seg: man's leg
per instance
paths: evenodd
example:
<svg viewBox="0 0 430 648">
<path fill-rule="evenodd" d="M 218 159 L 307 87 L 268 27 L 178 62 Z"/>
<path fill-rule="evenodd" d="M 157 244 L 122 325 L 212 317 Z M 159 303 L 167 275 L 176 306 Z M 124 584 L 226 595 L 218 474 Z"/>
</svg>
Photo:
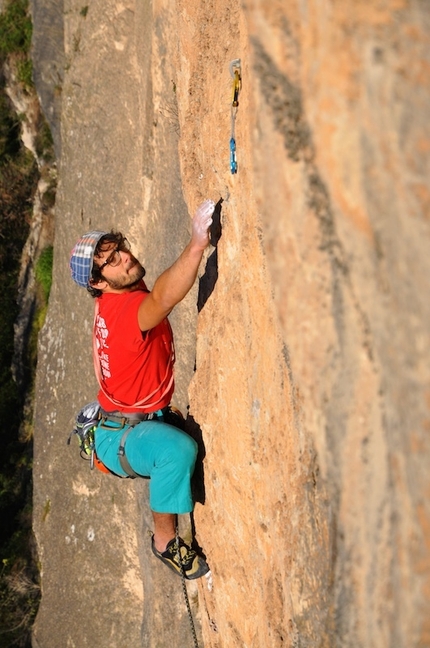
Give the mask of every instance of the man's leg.
<svg viewBox="0 0 430 648">
<path fill-rule="evenodd" d="M 160 421 L 145 421 L 135 427 L 128 436 L 125 443 L 125 452 L 128 462 L 136 473 L 150 477 L 150 509 L 158 513 L 171 514 L 181 514 L 190 513 L 193 509 L 193 503 L 191 489 L 191 477 L 193 473 L 197 454 L 197 444 L 191 437 L 184 432 L 172 426 Z M 173 530 L 175 525 L 173 520 Z"/>
<path fill-rule="evenodd" d="M 176 517 L 174 514 L 166 513 L 159 513 L 152 511 L 154 523 L 154 532 L 153 539 L 155 548 L 161 553 L 165 551 L 168 543 L 175 537 L 176 531 Z"/>
<path fill-rule="evenodd" d="M 139 474 L 150 476 L 150 505 L 154 522 L 154 532 L 152 540 L 152 551 L 158 558 L 178 575 L 182 574 L 188 579 L 198 578 L 210 571 L 206 561 L 190 546 L 181 538 L 176 539 L 176 514 L 190 513 L 193 509 L 193 505 L 190 481 L 194 468 L 197 452 L 197 444 L 191 437 L 175 427 L 158 421 L 145 421 L 135 427 L 130 433 L 125 443 L 125 453 L 132 468 Z"/>
</svg>

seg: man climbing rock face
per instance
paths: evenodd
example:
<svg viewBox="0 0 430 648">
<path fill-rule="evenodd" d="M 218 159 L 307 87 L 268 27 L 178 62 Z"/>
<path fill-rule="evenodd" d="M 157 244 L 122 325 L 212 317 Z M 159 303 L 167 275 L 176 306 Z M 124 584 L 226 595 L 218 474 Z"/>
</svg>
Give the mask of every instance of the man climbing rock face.
<svg viewBox="0 0 430 648">
<path fill-rule="evenodd" d="M 204 560 L 176 534 L 176 515 L 190 513 L 193 509 L 190 481 L 193 473 L 197 454 L 197 443 L 186 433 L 164 421 L 174 389 L 173 369 L 174 357 L 173 336 L 167 317 L 175 305 L 181 301 L 193 286 L 204 251 L 209 243 L 209 230 L 215 206 L 213 200 L 205 200 L 193 215 L 191 239 L 174 264 L 160 275 L 150 292 L 143 281 L 145 270 L 131 252 L 126 238 L 119 232 L 92 231 L 83 235 L 72 250 L 70 261 L 72 279 L 80 286 L 86 288 L 95 299 L 96 309 L 93 335 L 95 372 L 100 386 L 98 397 L 101 418 L 95 433 L 95 449 L 97 458 L 111 473 L 121 476 L 150 476 L 150 503 L 154 524 L 152 552 L 175 572 L 191 579 L 202 577 L 210 569 Z"/>
</svg>

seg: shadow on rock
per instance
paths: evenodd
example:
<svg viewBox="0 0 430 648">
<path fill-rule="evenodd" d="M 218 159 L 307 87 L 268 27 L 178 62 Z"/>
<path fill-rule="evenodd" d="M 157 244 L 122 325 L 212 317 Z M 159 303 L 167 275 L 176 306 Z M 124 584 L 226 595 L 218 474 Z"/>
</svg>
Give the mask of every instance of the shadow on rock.
<svg viewBox="0 0 430 648">
<path fill-rule="evenodd" d="M 206 264 L 205 271 L 199 281 L 199 289 L 197 302 L 198 312 L 202 310 L 213 291 L 218 278 L 218 256 L 217 245 L 222 235 L 221 216 L 221 211 L 223 199 L 222 198 L 216 203 L 213 218 L 213 222 L 210 228 L 210 243 L 216 248 L 208 258 Z"/>
<path fill-rule="evenodd" d="M 196 442 L 198 446 L 198 451 L 194 473 L 191 481 L 192 493 L 194 502 L 205 504 L 204 468 L 203 462 L 206 454 L 201 427 L 195 420 L 193 416 L 188 415 L 185 424 L 185 430 Z"/>
</svg>

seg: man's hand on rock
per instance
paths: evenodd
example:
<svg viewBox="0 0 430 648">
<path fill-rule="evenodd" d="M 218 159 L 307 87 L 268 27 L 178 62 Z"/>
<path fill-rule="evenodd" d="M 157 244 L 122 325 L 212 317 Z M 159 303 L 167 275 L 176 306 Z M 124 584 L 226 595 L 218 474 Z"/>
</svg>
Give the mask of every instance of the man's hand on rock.
<svg viewBox="0 0 430 648">
<path fill-rule="evenodd" d="M 209 228 L 212 223 L 212 216 L 215 208 L 215 204 L 213 200 L 207 199 L 198 207 L 193 217 L 192 226 L 192 243 L 204 250 L 209 244 Z"/>
</svg>

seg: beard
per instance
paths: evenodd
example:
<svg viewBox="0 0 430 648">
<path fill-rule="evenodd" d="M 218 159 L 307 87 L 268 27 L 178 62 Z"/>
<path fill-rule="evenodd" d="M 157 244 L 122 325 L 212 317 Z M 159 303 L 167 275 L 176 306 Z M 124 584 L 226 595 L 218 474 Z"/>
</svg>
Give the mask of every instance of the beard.
<svg viewBox="0 0 430 648">
<path fill-rule="evenodd" d="M 124 275 L 113 280 L 105 278 L 104 279 L 112 289 L 120 290 L 125 288 L 131 290 L 138 288 L 142 278 L 144 277 L 146 272 L 144 268 L 136 258 L 132 256 L 133 264 L 129 266 L 129 270 Z"/>
</svg>

